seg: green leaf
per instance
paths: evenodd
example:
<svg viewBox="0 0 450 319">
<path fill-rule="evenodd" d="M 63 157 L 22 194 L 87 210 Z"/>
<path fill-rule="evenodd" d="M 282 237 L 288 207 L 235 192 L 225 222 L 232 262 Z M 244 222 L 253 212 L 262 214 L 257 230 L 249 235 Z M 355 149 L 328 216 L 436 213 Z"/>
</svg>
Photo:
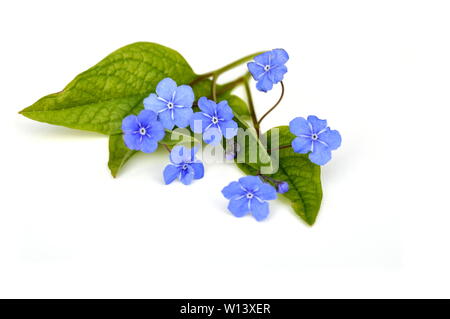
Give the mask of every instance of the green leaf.
<svg viewBox="0 0 450 319">
<path fill-rule="evenodd" d="M 123 141 L 122 134 L 117 134 L 109 136 L 109 157 L 108 166 L 110 170 L 113 177 L 117 176 L 118 172 L 121 168 L 137 151 L 131 150 L 127 148 Z"/>
<path fill-rule="evenodd" d="M 122 119 L 129 114 L 138 112 L 143 108 L 142 100 L 154 91 L 159 81 L 166 77 L 174 79 L 179 85 L 189 83 L 197 77 L 192 69 L 182 56 L 172 49 L 153 43 L 140 42 L 126 46 L 112 53 L 96 65 L 79 75 L 60 92 L 46 96 L 19 113 L 31 119 L 52 124 L 65 126 L 71 128 L 93 131 L 109 135 L 119 133 Z"/>
<path fill-rule="evenodd" d="M 310 161 L 307 154 L 301 154 L 295 153 L 291 148 L 279 149 L 279 168 L 277 172 L 268 176 L 277 180 L 285 181 L 289 183 L 289 191 L 281 195 L 288 199 L 297 215 L 310 225 L 314 224 L 320 208 L 322 197 L 322 191 L 320 175 L 320 167 Z M 268 141 L 268 149 L 271 149 L 271 144 L 272 138 L 279 138 L 279 146 L 290 145 L 295 136 L 289 130 L 288 126 L 282 126 L 270 130 L 265 134 Z M 238 164 L 238 167 L 242 169 L 245 173 L 253 175 L 257 173 L 255 169 L 245 164 Z"/>
</svg>

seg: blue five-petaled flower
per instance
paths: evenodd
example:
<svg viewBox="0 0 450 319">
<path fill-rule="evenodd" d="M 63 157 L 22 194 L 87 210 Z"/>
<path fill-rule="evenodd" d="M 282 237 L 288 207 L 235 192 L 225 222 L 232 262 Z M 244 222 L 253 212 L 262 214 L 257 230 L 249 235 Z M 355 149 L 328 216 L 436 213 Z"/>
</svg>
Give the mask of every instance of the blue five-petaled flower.
<svg viewBox="0 0 450 319">
<path fill-rule="evenodd" d="M 215 145 L 220 143 L 223 135 L 227 140 L 237 135 L 238 125 L 233 119 L 233 112 L 227 101 L 222 101 L 217 104 L 213 101 L 208 99 L 205 97 L 201 97 L 198 101 L 198 105 L 201 111 L 193 114 L 190 121 L 190 127 L 194 133 L 203 133 L 203 139 L 206 143 Z"/>
<path fill-rule="evenodd" d="M 262 53 L 254 58 L 255 62 L 249 62 L 247 65 L 249 70 L 253 77 L 257 82 L 256 88 L 260 91 L 266 92 L 272 89 L 273 85 L 283 80 L 284 75 L 287 71 L 287 68 L 284 64 L 288 61 L 289 57 L 287 53 L 284 49 L 274 49 L 274 50 Z"/>
<path fill-rule="evenodd" d="M 341 138 L 340 133 L 336 130 L 331 130 L 327 125 L 327 121 L 319 119 L 315 116 L 310 115 L 307 119 L 300 117 L 294 119 L 289 123 L 290 131 L 297 136 L 292 142 L 292 147 L 295 152 L 304 154 L 311 152 L 309 155 L 309 159 L 314 163 L 320 165 L 326 164 L 331 158 L 331 151 L 337 149 L 341 144 Z"/>
<path fill-rule="evenodd" d="M 203 163 L 199 160 L 195 158 L 195 155 L 198 150 L 197 146 L 192 148 L 193 149 L 188 149 L 183 146 L 175 146 L 171 151 L 170 156 L 170 160 L 172 164 L 167 165 L 164 170 L 163 174 L 165 183 L 170 185 L 177 177 L 183 184 L 187 185 L 191 184 L 194 179 L 201 179 L 204 175 L 204 168 Z"/>
<path fill-rule="evenodd" d="M 124 118 L 122 122 L 123 138 L 126 145 L 129 149 L 135 150 L 139 150 L 146 153 L 152 153 L 157 149 L 158 143 L 165 135 L 164 129 L 160 122 L 158 122 L 156 113 L 150 110 L 143 110 L 137 115 L 130 115 Z"/>
<path fill-rule="evenodd" d="M 269 206 L 266 200 L 273 200 L 277 198 L 277 194 L 275 188 L 269 184 L 263 183 L 259 177 L 255 176 L 247 176 L 241 178 L 237 181 L 232 182 L 222 190 L 223 195 L 230 200 L 228 208 L 233 215 L 240 218 L 250 212 L 256 220 L 260 221 L 266 218 L 269 213 Z"/>
<path fill-rule="evenodd" d="M 187 85 L 182 85 L 177 87 L 177 85 L 175 81 L 169 78 L 165 78 L 159 82 L 156 88 L 156 94 L 152 93 L 143 101 L 145 109 L 149 109 L 158 114 L 158 118 L 165 128 L 171 130 L 175 125 L 181 128 L 187 127 L 189 125 L 189 121 L 193 113 L 192 109 L 192 105 L 195 99 L 193 91 L 191 87 Z"/>
</svg>

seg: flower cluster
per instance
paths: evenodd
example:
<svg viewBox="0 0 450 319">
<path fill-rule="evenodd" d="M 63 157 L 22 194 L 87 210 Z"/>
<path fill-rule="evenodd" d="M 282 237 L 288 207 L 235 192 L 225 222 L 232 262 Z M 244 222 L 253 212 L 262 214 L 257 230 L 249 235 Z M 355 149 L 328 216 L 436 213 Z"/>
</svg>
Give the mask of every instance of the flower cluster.
<svg viewBox="0 0 450 319">
<path fill-rule="evenodd" d="M 233 120 L 235 116 L 232 109 L 226 100 L 218 103 L 204 96 L 197 99 L 198 112 L 193 112 L 193 106 L 196 99 L 192 88 L 188 85 L 177 86 L 176 82 L 168 77 L 158 83 L 156 90 L 143 100 L 144 109 L 137 115 L 130 115 L 123 119 L 122 127 L 124 142 L 128 148 L 148 153 L 154 152 L 165 135 L 165 130 L 172 130 L 175 126 L 181 128 L 189 127 L 193 133 L 201 134 L 205 143 L 215 145 L 219 144 L 225 139 L 229 145 L 237 146 L 233 139 L 238 134 L 238 124 Z M 291 192 L 289 185 L 286 181 L 278 180 L 259 173 L 255 176 L 247 176 L 232 182 L 222 190 L 223 196 L 229 200 L 228 209 L 234 216 L 239 217 L 250 214 L 258 221 L 264 220 L 269 214 L 269 201 L 277 198 L 277 193 L 282 194 Z M 290 145 L 295 153 L 308 154 L 310 161 L 318 165 L 324 165 L 331 160 L 331 151 L 337 149 L 341 143 L 341 137 L 338 131 L 329 129 L 326 121 L 311 115 L 306 118 L 296 117 L 289 123 L 289 129 L 295 136 Z M 275 49 L 256 56 L 246 65 L 256 84 L 258 91 L 267 92 L 283 80 L 287 70 L 285 65 L 290 57 L 284 49 Z M 163 171 L 164 184 L 169 184 L 178 179 L 181 183 L 188 185 L 204 176 L 204 164 L 195 157 L 200 147 L 187 148 L 179 144 L 171 149 L 166 145 L 170 152 L 170 162 Z M 233 147 L 233 152 L 224 154 L 227 159 L 233 159 L 242 149 Z M 259 129 L 259 123 L 251 107 L 255 129 Z M 277 106 L 277 103 L 266 115 Z"/>
</svg>

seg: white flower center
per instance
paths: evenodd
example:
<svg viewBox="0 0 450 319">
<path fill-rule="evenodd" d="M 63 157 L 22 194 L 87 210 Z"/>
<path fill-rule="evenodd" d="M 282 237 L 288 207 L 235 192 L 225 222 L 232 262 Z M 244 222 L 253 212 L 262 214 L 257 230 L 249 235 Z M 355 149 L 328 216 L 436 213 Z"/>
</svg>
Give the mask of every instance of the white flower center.
<svg viewBox="0 0 450 319">
<path fill-rule="evenodd" d="M 213 124 L 217 124 L 219 121 L 219 119 L 215 116 L 213 116 L 211 120 Z"/>
<path fill-rule="evenodd" d="M 318 139 L 318 135 L 316 134 L 312 134 L 312 138 L 313 140 L 317 140 Z"/>
<path fill-rule="evenodd" d="M 270 65 L 265 65 L 264 68 L 265 71 L 269 71 L 270 69 Z"/>
<path fill-rule="evenodd" d="M 172 102 L 168 102 L 167 107 L 169 110 L 172 109 L 173 109 L 174 105 Z"/>
<path fill-rule="evenodd" d="M 146 129 L 143 127 L 142 126 L 139 130 L 139 133 L 142 135 L 146 135 L 147 133 Z"/>
<path fill-rule="evenodd" d="M 246 194 L 246 198 L 248 199 L 252 199 L 254 196 L 254 194 L 253 194 L 249 192 L 249 193 Z"/>
<path fill-rule="evenodd" d="M 183 164 L 182 169 L 185 170 L 189 167 L 188 166 L 187 164 Z"/>
</svg>

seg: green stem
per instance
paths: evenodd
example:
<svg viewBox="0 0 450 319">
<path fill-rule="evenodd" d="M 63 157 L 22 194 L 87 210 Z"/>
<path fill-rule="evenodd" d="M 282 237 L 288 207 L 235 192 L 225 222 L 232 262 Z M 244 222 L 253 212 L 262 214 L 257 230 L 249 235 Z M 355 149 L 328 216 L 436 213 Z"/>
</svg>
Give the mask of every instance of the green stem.
<svg viewBox="0 0 450 319">
<path fill-rule="evenodd" d="M 214 71 L 213 71 L 199 75 L 195 80 L 190 83 L 190 85 L 193 85 L 200 81 L 211 77 L 215 75 L 216 77 L 221 74 L 238 66 L 252 59 L 256 56 L 265 52 L 267 51 L 260 51 L 262 52 L 257 52 L 246 56 L 239 59 Z"/>
<path fill-rule="evenodd" d="M 244 81 L 244 85 L 246 93 L 249 106 L 249 109 L 253 124 L 254 127 L 257 133 L 257 137 L 259 138 L 259 133 L 260 135 L 259 128 L 259 124 L 257 119 L 253 101 L 251 90 L 249 85 L 248 81 Z"/>
<path fill-rule="evenodd" d="M 279 104 L 283 98 L 285 89 L 284 90 L 284 86 L 283 81 L 279 82 L 281 83 L 282 90 L 281 95 L 279 99 L 273 107 L 272 107 L 259 119 L 258 124 L 259 125 L 267 115 L 273 111 Z"/>
</svg>

